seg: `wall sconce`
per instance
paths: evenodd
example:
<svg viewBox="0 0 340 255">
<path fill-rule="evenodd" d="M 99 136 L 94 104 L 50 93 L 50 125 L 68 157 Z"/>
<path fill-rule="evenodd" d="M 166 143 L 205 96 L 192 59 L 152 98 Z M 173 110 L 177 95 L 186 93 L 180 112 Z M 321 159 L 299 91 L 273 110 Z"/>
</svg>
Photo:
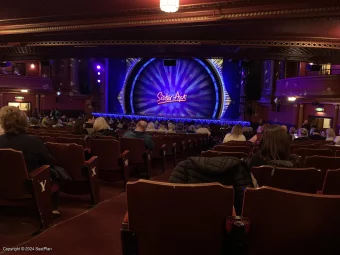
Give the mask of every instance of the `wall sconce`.
<svg viewBox="0 0 340 255">
<path fill-rule="evenodd" d="M 35 64 L 32 63 L 30 66 L 30 69 L 35 69 Z"/>
</svg>

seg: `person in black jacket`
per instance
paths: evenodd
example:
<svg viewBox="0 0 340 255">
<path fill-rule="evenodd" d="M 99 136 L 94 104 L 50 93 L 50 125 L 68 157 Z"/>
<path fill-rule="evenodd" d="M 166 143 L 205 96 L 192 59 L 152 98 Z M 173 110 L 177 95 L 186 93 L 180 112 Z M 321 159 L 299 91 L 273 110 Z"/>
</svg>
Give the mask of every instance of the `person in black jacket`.
<svg viewBox="0 0 340 255">
<path fill-rule="evenodd" d="M 309 139 L 312 140 L 326 140 L 326 137 L 321 136 L 320 134 L 320 130 L 316 128 L 315 128 L 312 135 L 309 136 Z"/>
<path fill-rule="evenodd" d="M 4 149 L 9 148 L 19 151 L 22 151 L 26 165 L 28 173 L 44 165 L 53 165 L 55 160 L 54 159 L 42 141 L 38 138 L 34 136 L 30 136 L 26 134 L 29 124 L 25 113 L 21 111 L 16 107 L 6 106 L 0 109 L 0 123 L 4 130 L 5 134 L 0 136 L 0 148 Z M 59 216 L 61 212 L 57 211 L 58 203 L 59 192 L 55 192 L 52 196 L 53 208 L 53 216 Z"/>
<path fill-rule="evenodd" d="M 250 187 L 256 187 L 256 184 L 253 179 L 246 162 L 240 159 L 232 157 L 215 157 L 211 158 L 201 157 L 191 157 L 177 164 L 170 177 L 168 182 L 175 183 L 206 183 L 217 182 L 227 186 L 233 186 L 235 191 L 234 205 L 237 215 L 241 215 L 243 200 L 243 196 L 245 188 Z"/>
<path fill-rule="evenodd" d="M 129 138 L 136 138 L 143 139 L 145 142 L 145 147 L 150 150 L 153 150 L 154 148 L 154 144 L 150 135 L 146 133 L 147 126 L 148 122 L 142 120 L 137 123 L 136 128 L 134 131 L 129 131 L 124 134 L 124 137 Z"/>
</svg>

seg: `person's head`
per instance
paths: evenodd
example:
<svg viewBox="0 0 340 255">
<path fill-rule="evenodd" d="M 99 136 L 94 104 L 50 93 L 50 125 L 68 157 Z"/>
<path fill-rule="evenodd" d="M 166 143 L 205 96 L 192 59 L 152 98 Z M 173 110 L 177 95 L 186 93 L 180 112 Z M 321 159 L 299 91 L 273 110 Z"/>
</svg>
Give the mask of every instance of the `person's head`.
<svg viewBox="0 0 340 255">
<path fill-rule="evenodd" d="M 95 119 L 93 126 L 94 130 L 97 131 L 110 129 L 110 128 L 107 122 L 103 117 L 98 117 L 100 118 Z"/>
<path fill-rule="evenodd" d="M 1 108 L 0 113 L 0 124 L 6 134 L 18 135 L 19 134 L 24 133 L 28 130 L 29 125 L 26 114 L 22 111 L 17 108 L 17 107 L 10 106 L 6 106 Z"/>
<path fill-rule="evenodd" d="M 75 121 L 73 125 L 73 132 L 78 133 L 82 133 L 83 131 L 83 127 L 84 123 L 83 120 L 79 119 L 75 120 Z"/>
<path fill-rule="evenodd" d="M 235 136 L 236 137 L 237 137 L 243 134 L 242 126 L 238 124 L 236 125 L 232 128 L 231 135 Z"/>
<path fill-rule="evenodd" d="M 137 123 L 135 131 L 144 132 L 146 131 L 148 123 L 146 121 L 142 120 Z"/>
<path fill-rule="evenodd" d="M 304 120 L 303 125 L 307 125 L 308 124 L 308 120 Z"/>
<path fill-rule="evenodd" d="M 169 123 L 168 126 L 169 131 L 175 131 L 175 125 L 171 123 Z"/>
<path fill-rule="evenodd" d="M 94 123 L 95 119 L 93 115 L 93 114 L 90 113 L 86 115 L 85 120 L 86 122 L 90 123 Z"/>
<path fill-rule="evenodd" d="M 296 134 L 296 129 L 293 127 L 292 126 L 289 130 L 289 134 L 293 134 L 291 135 Z"/>
<path fill-rule="evenodd" d="M 335 138 L 336 134 L 335 136 L 335 132 L 332 128 L 328 128 L 326 131 L 326 134 L 327 138 Z"/>
<path fill-rule="evenodd" d="M 288 129 L 286 125 L 282 125 L 281 127 L 285 130 L 286 134 L 288 131 Z"/>
<path fill-rule="evenodd" d="M 149 122 L 147 126 L 147 131 L 151 131 L 155 130 L 155 126 L 153 122 Z"/>
<path fill-rule="evenodd" d="M 30 124 L 33 125 L 38 125 L 39 121 L 38 118 L 34 117 L 30 118 Z"/>
<path fill-rule="evenodd" d="M 288 160 L 290 155 L 290 149 L 289 147 L 291 142 L 291 138 L 287 135 L 286 131 L 279 125 L 272 125 L 268 127 L 267 127 L 264 133 L 260 143 L 259 154 L 260 152 L 261 157 L 267 160 Z"/>
<path fill-rule="evenodd" d="M 159 130 L 166 130 L 166 129 L 164 124 L 160 124 Z"/>
<path fill-rule="evenodd" d="M 299 137 L 308 137 L 308 130 L 304 128 L 300 128 L 298 133 Z"/>
<path fill-rule="evenodd" d="M 190 132 L 195 132 L 195 126 L 194 125 L 190 125 L 188 129 Z"/>
</svg>

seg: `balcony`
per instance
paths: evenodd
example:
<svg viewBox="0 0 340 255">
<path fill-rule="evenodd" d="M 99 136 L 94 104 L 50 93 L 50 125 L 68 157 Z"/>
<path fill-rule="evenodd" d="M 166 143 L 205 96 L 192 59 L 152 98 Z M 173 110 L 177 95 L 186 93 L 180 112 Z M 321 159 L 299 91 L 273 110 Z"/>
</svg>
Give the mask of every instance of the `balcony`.
<svg viewBox="0 0 340 255">
<path fill-rule="evenodd" d="M 19 92 L 24 89 L 26 90 L 33 91 L 39 93 L 49 93 L 54 91 L 53 82 L 51 78 L 39 77 L 33 77 L 14 75 L 0 75 L 0 88 L 1 92 Z"/>
</svg>

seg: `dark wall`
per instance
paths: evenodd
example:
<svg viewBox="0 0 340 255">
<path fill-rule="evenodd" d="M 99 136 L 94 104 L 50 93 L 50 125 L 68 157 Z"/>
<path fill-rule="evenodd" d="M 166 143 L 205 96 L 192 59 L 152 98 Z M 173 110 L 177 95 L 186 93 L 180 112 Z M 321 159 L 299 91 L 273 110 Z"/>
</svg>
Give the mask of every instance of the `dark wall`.
<svg viewBox="0 0 340 255">
<path fill-rule="evenodd" d="M 229 61 L 229 59 L 224 59 L 224 62 L 222 72 L 225 85 L 226 88 L 232 101 L 230 105 L 222 118 L 237 119 L 239 118 L 240 96 L 240 87 L 241 81 L 240 68 L 238 63 L 237 62 Z"/>
<path fill-rule="evenodd" d="M 126 72 L 126 63 L 125 59 L 109 59 L 108 62 L 108 112 L 113 113 L 124 113 L 124 111 L 120 104 L 118 100 L 118 96 L 123 86 L 124 81 Z"/>
</svg>

